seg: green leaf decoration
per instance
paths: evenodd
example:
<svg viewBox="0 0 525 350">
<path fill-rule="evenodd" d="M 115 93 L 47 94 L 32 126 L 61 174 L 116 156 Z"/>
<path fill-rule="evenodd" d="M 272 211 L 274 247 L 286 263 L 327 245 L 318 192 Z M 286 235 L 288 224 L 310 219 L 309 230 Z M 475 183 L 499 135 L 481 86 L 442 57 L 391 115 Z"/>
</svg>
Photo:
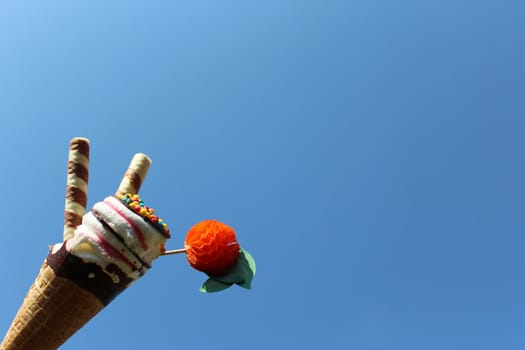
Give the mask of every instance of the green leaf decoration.
<svg viewBox="0 0 525 350">
<path fill-rule="evenodd" d="M 251 289 L 251 282 L 256 272 L 256 266 L 255 261 L 252 255 L 246 251 L 241 249 L 241 254 L 239 255 L 243 257 L 240 260 L 242 259 L 242 264 L 245 270 L 244 281 L 239 283 L 238 281 L 237 283 L 239 286 L 247 289 Z"/>
<path fill-rule="evenodd" d="M 235 283 L 236 284 L 243 288 L 251 289 L 251 283 L 256 271 L 256 266 L 254 258 L 244 249 L 240 249 L 239 257 L 234 265 L 227 270 L 225 274 L 218 276 L 209 276 L 209 278 L 203 285 L 200 290 L 202 292 L 217 292 L 226 289 Z"/>
<path fill-rule="evenodd" d="M 233 284 L 229 284 L 223 283 L 212 278 L 210 278 L 201 286 L 200 291 L 204 293 L 218 292 L 226 289 L 230 287 Z"/>
<path fill-rule="evenodd" d="M 256 265 L 255 261 L 253 257 L 250 253 L 245 250 L 241 249 L 241 253 L 243 254 L 245 258 L 248 263 L 249 268 L 252 272 L 253 276 L 252 277 L 256 274 Z"/>
<path fill-rule="evenodd" d="M 251 282 L 255 273 L 255 262 L 252 256 L 245 250 L 241 248 L 238 258 L 236 262 L 224 275 L 218 276 L 209 276 L 212 278 L 222 283 L 231 284 L 235 283 L 239 285 L 244 288 L 251 289 Z"/>
</svg>

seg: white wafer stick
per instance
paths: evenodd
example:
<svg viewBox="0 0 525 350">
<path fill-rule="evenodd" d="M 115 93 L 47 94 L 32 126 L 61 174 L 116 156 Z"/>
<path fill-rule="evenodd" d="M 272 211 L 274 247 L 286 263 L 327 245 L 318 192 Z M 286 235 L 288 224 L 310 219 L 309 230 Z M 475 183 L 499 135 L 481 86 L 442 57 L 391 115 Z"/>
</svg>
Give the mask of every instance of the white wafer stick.
<svg viewBox="0 0 525 350">
<path fill-rule="evenodd" d="M 128 169 L 124 175 L 116 194 L 123 194 L 127 193 L 136 194 L 138 193 L 143 182 L 146 176 L 148 171 L 151 164 L 151 159 L 146 155 L 142 153 L 135 154 L 130 163 Z"/>
<path fill-rule="evenodd" d="M 73 237 L 74 230 L 81 222 L 86 210 L 89 172 L 89 139 L 78 137 L 70 140 L 68 159 L 68 172 L 66 188 L 65 208 L 64 215 L 64 228 L 63 237 L 64 241 Z"/>
</svg>

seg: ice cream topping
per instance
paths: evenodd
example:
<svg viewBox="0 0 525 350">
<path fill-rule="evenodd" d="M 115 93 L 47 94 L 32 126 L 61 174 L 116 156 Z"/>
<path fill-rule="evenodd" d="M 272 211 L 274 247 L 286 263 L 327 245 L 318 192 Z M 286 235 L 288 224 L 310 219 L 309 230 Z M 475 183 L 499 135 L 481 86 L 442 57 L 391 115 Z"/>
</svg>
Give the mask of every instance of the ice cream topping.
<svg viewBox="0 0 525 350">
<path fill-rule="evenodd" d="M 209 278 L 204 282 L 200 289 L 201 292 L 217 292 L 228 288 L 235 284 L 243 288 L 250 289 L 252 280 L 256 271 L 255 259 L 245 250 L 241 248 L 233 228 L 217 220 L 204 220 L 191 227 L 186 236 L 185 241 L 185 250 L 188 263 L 194 268 L 207 274 Z"/>
<path fill-rule="evenodd" d="M 134 281 L 144 274 L 151 265 L 152 261 L 158 257 L 164 249 L 164 244 L 169 235 L 169 229 L 162 219 L 157 216 L 152 208 L 145 206 L 143 202 L 138 195 L 125 194 L 117 196 L 108 196 L 102 201 L 95 204 L 91 210 L 82 218 L 82 224 L 77 227 L 72 238 L 66 242 L 66 249 L 72 254 L 88 263 L 94 263 L 101 267 L 105 273 L 112 277 L 115 283 L 119 283 L 119 276 L 123 273 L 128 278 Z"/>
<path fill-rule="evenodd" d="M 196 269 L 211 275 L 219 275 L 225 271 L 234 264 L 239 254 L 240 246 L 238 242 L 233 228 L 221 222 L 214 220 L 205 220 L 193 226 L 188 232 L 185 241 L 185 246 L 187 250 L 187 259 L 190 265 Z"/>
<path fill-rule="evenodd" d="M 132 194 L 129 193 L 117 195 L 125 204 L 143 217 L 148 220 L 153 224 L 157 226 L 160 231 L 168 238 L 170 237 L 169 230 L 166 224 L 162 219 L 155 215 L 154 209 L 144 205 L 144 202 L 140 198 L 138 194 Z"/>
</svg>

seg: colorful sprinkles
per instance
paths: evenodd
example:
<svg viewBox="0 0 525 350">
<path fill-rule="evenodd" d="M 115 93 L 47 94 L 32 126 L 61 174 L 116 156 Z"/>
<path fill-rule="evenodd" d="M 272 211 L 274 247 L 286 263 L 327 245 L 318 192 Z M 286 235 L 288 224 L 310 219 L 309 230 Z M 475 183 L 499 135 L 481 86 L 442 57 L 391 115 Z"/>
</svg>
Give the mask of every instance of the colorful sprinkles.
<svg viewBox="0 0 525 350">
<path fill-rule="evenodd" d="M 138 194 L 125 193 L 127 194 L 118 194 L 117 197 L 131 209 L 156 226 L 165 236 L 170 237 L 169 229 L 164 221 L 156 215 L 154 209 L 147 206 L 143 202 Z"/>
</svg>

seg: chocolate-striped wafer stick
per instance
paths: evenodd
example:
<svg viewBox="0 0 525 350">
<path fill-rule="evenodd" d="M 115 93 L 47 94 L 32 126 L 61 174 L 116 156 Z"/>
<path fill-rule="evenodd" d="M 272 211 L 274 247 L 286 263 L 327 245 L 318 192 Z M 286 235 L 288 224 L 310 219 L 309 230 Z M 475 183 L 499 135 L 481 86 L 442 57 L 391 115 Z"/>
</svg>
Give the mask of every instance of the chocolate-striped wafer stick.
<svg viewBox="0 0 525 350">
<path fill-rule="evenodd" d="M 64 241 L 73 237 L 74 230 L 82 222 L 82 217 L 86 211 L 89 170 L 89 139 L 78 137 L 72 139 L 69 146 L 68 165 L 68 172 L 66 190 L 65 208 L 64 215 L 64 231 L 63 235 Z"/>
<path fill-rule="evenodd" d="M 116 194 L 123 194 L 128 193 L 137 194 L 145 178 L 151 164 L 151 159 L 146 155 L 142 153 L 138 153 L 134 155 L 134 156 L 120 184 Z"/>
</svg>

